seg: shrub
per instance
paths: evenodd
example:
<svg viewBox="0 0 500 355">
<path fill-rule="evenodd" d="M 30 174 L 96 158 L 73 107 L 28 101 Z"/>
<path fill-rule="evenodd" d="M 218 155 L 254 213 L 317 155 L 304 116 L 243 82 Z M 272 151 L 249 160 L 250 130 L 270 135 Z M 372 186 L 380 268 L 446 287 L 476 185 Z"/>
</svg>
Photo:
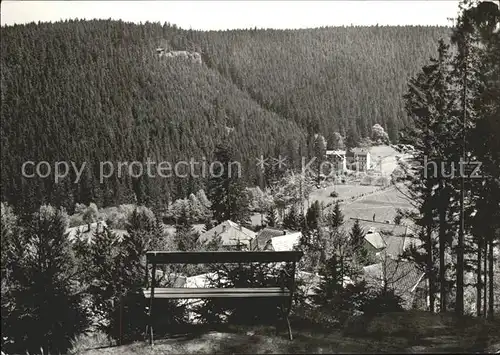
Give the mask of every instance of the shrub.
<svg viewBox="0 0 500 355">
<path fill-rule="evenodd" d="M 148 317 L 147 309 L 148 305 L 142 293 L 142 289 L 146 272 L 145 263 L 145 255 L 148 250 L 163 250 L 168 243 L 165 233 L 161 224 L 149 209 L 140 206 L 131 215 L 128 221 L 127 232 L 114 263 L 115 272 L 110 281 L 115 284 L 114 293 L 112 297 L 112 311 L 110 315 L 110 335 L 115 339 L 120 339 L 125 342 L 143 339 Z M 156 315 L 167 318 L 165 324 L 171 325 L 176 323 L 184 317 L 184 309 L 180 307 L 172 307 L 173 302 L 167 301 L 156 307 L 166 307 L 166 314 L 157 309 Z M 159 288 L 165 282 L 166 272 L 166 267 L 160 270 L 162 277 L 159 281 Z"/>
<path fill-rule="evenodd" d="M 360 184 L 363 185 L 372 185 L 375 179 L 373 176 L 365 175 L 366 176 L 362 177 Z"/>
<path fill-rule="evenodd" d="M 137 207 L 129 216 L 127 223 L 127 233 L 120 242 L 115 234 L 108 230 L 102 231 L 94 239 L 96 243 L 89 247 L 75 246 L 80 262 L 87 264 L 88 271 L 86 276 L 88 285 L 88 292 L 92 301 L 95 325 L 97 329 L 120 343 L 143 339 L 146 323 L 148 319 L 148 304 L 142 293 L 146 271 L 145 266 L 145 253 L 149 250 L 159 250 L 172 249 L 173 242 L 164 231 L 161 224 L 149 209 L 142 207 Z M 173 300 L 155 304 L 155 315 L 159 315 L 164 322 L 154 329 L 161 331 L 163 327 L 171 327 L 184 318 L 184 308 L 175 306 Z M 162 276 L 159 281 L 160 287 L 166 283 L 167 268 L 158 269 Z"/>
<path fill-rule="evenodd" d="M 227 321 L 233 324 L 258 324 L 274 322 L 279 315 L 279 300 L 273 299 L 224 299 L 205 300 L 200 306 L 196 307 L 197 319 L 204 323 L 219 323 Z M 281 275 L 281 271 L 272 264 L 253 263 L 242 265 L 212 265 L 210 269 L 213 274 L 209 279 L 209 287 L 227 287 L 231 288 L 236 287 L 275 287 L 286 281 Z M 292 271 L 287 266 L 288 272 Z"/>
<path fill-rule="evenodd" d="M 403 306 L 402 308 L 403 301 L 401 297 L 396 294 L 393 290 L 389 290 L 385 291 L 381 290 L 382 291 L 373 291 L 370 296 L 366 299 L 366 303 L 362 307 L 363 313 L 369 315 L 373 315 L 391 312 L 396 312 L 403 311 Z"/>
<path fill-rule="evenodd" d="M 334 191 L 333 190 L 330 194 L 330 197 L 335 198 L 337 198 L 339 196 L 338 192 Z"/>
</svg>

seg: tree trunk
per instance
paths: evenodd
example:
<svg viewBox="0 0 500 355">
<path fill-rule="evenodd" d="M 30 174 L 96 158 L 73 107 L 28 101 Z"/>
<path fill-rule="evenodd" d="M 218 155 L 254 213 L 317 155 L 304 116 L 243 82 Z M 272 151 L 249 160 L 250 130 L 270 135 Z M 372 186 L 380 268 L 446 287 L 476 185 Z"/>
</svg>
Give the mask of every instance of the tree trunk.
<svg viewBox="0 0 500 355">
<path fill-rule="evenodd" d="M 481 305 L 482 297 L 482 270 L 481 266 L 482 259 L 481 261 L 482 255 L 482 237 L 478 235 L 478 240 L 477 261 L 477 274 L 476 289 L 477 293 L 476 298 L 476 305 L 477 317 L 481 317 L 481 311 L 482 303 Z"/>
<path fill-rule="evenodd" d="M 489 243 L 488 265 L 489 269 L 488 268 L 489 286 L 489 302 L 488 317 L 492 319 L 494 316 L 494 266 L 493 243 L 493 236 L 494 235 L 490 234 L 488 243 Z"/>
<path fill-rule="evenodd" d="M 433 261 L 432 238 L 432 228 L 429 221 L 426 232 L 427 244 L 427 264 L 426 266 L 428 279 L 429 281 L 429 286 L 428 290 L 429 294 L 429 303 L 430 301 L 429 310 L 433 314 L 435 311 L 434 307 L 435 299 L 435 292 L 434 288 L 435 284 L 433 265 L 434 267 Z"/>
<path fill-rule="evenodd" d="M 445 275 L 446 267 L 445 257 L 446 245 L 446 216 L 447 198 L 443 182 L 440 182 L 440 190 L 439 219 L 439 274 L 440 296 L 440 312 L 446 312 L 447 305 L 446 304 L 446 292 L 447 294 L 446 285 L 446 273 Z"/>
<path fill-rule="evenodd" d="M 486 317 L 487 313 L 487 289 L 488 283 L 487 285 L 487 280 L 488 274 L 487 276 L 488 267 L 487 269 L 488 244 L 486 241 L 483 246 L 484 250 L 483 266 L 484 276 L 483 291 L 484 289 L 483 312 L 483 317 Z"/>
<path fill-rule="evenodd" d="M 456 250 L 456 256 L 457 260 L 456 265 L 456 293 L 455 312 L 460 315 L 462 315 L 464 311 L 464 246 L 465 224 L 465 213 L 464 209 L 465 199 L 465 177 L 461 175 L 460 182 L 460 221 L 457 245 Z M 467 41 L 467 36 L 464 36 L 464 59 L 465 67 L 463 71 L 463 85 L 462 108 L 463 119 L 462 123 L 463 127 L 462 140 L 462 157 L 463 161 L 467 161 L 466 154 L 466 126 L 467 114 L 468 72 L 469 69 L 467 64 L 468 58 L 469 44 Z"/>
</svg>

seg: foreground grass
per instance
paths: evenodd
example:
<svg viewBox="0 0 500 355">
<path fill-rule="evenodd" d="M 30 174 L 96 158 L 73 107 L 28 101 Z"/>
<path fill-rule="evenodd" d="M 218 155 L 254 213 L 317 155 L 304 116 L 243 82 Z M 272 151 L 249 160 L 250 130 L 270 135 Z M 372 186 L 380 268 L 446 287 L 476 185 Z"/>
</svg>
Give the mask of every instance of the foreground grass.
<svg viewBox="0 0 500 355">
<path fill-rule="evenodd" d="M 389 313 L 372 319 L 361 318 L 347 323 L 342 330 L 328 329 L 320 325 L 298 319 L 292 321 L 294 340 L 289 342 L 285 330 L 276 335 L 274 326 L 228 326 L 209 329 L 198 328 L 186 335 L 157 339 L 153 348 L 143 341 L 121 346 L 107 346 L 103 343 L 90 346 L 92 342 L 82 339 L 75 345 L 74 354 L 90 355 L 105 354 L 109 355 L 128 354 L 141 354 L 152 355 L 172 353 L 196 354 L 229 353 L 400 353 L 475 353 L 494 352 L 500 349 L 500 322 L 466 317 L 458 318 L 452 315 L 434 315 L 424 312 Z"/>
</svg>

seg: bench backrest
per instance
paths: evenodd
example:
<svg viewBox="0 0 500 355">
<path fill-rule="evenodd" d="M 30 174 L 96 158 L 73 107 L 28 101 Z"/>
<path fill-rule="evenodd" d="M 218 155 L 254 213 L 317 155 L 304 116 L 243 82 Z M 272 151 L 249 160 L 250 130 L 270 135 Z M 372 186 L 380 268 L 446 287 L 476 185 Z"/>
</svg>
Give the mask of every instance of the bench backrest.
<svg viewBox="0 0 500 355">
<path fill-rule="evenodd" d="M 303 255 L 303 251 L 212 251 L 194 252 L 160 251 L 149 251 L 147 254 L 147 260 L 148 264 L 173 264 L 177 263 L 190 264 L 217 263 L 238 263 L 259 262 L 263 263 L 268 262 L 298 262 Z"/>
</svg>

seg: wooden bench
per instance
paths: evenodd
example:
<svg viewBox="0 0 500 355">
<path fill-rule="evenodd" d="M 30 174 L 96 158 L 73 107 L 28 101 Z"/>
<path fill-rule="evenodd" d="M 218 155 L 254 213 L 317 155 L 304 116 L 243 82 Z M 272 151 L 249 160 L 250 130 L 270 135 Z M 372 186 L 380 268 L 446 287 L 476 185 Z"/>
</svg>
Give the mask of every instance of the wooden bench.
<svg viewBox="0 0 500 355">
<path fill-rule="evenodd" d="M 144 296 L 150 300 L 149 309 L 149 319 L 147 332 L 150 338 L 150 344 L 153 344 L 153 327 L 152 316 L 154 299 L 185 299 L 230 298 L 279 298 L 283 299 L 282 313 L 287 325 L 290 340 L 293 340 L 290 324 L 288 317 L 291 309 L 295 288 L 295 274 L 296 264 L 304 254 L 300 251 L 228 251 L 206 252 L 181 252 L 159 251 L 148 251 L 147 255 L 146 274 L 146 286 L 143 290 Z M 284 270 L 284 274 L 288 276 L 290 281 L 289 288 L 283 284 L 279 287 L 235 288 L 156 288 L 157 281 L 155 276 L 157 265 L 164 264 L 214 264 L 237 263 L 252 263 L 254 262 L 260 263 L 283 262 L 293 263 L 291 275 Z M 149 264 L 152 268 L 151 286 L 149 282 Z"/>
</svg>

